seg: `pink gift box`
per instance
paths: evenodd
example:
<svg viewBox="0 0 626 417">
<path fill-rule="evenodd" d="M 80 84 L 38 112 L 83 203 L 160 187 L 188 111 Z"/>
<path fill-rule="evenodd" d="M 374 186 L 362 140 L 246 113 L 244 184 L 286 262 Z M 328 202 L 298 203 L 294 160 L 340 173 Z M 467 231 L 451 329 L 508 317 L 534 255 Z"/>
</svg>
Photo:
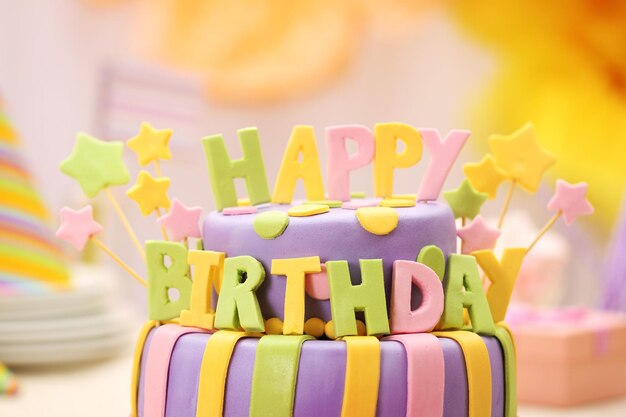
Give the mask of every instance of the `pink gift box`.
<svg viewBox="0 0 626 417">
<path fill-rule="evenodd" d="M 507 319 L 515 337 L 518 366 L 518 398 L 520 402 L 542 405 L 563 406 L 572 406 L 626 395 L 626 316 L 621 314 L 582 309 L 542 310 L 516 306 L 510 309 Z"/>
</svg>

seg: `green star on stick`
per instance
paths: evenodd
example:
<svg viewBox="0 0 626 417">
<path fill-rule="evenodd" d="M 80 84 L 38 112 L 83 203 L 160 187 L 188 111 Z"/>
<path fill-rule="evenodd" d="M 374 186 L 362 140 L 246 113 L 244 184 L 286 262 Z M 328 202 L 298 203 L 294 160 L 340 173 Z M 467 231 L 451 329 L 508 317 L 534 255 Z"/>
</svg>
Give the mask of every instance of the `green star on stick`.
<svg viewBox="0 0 626 417">
<path fill-rule="evenodd" d="M 488 198 L 488 194 L 486 193 L 476 191 L 466 178 L 457 189 L 444 192 L 443 194 L 453 212 L 455 218 L 467 218 L 472 219 L 478 215 L 482 206 Z"/>
<path fill-rule="evenodd" d="M 62 172 L 76 180 L 86 195 L 91 198 L 95 197 L 101 190 L 113 185 L 123 185 L 129 182 L 130 175 L 123 161 L 124 146 L 122 142 L 106 142 L 95 138 L 85 133 L 78 133 L 76 142 L 71 154 L 61 163 L 60 168 Z"/>
</svg>

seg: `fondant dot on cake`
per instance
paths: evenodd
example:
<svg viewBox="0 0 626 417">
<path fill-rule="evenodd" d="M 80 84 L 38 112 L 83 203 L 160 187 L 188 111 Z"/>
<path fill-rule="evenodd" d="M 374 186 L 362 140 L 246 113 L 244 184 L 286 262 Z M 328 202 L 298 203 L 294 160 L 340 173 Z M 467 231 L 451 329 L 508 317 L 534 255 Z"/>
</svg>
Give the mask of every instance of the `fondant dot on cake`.
<svg viewBox="0 0 626 417">
<path fill-rule="evenodd" d="M 253 222 L 253 227 L 258 236 L 262 237 L 264 239 L 274 239 L 282 234 L 289 224 L 289 217 L 285 212 L 272 210 L 261 213 L 256 216 Z"/>
<path fill-rule="evenodd" d="M 294 217 L 306 217 L 326 213 L 330 210 L 329 206 L 324 204 L 303 204 L 289 208 L 288 215 Z"/>
<path fill-rule="evenodd" d="M 415 200 L 398 198 L 392 198 L 388 199 L 385 199 L 380 202 L 380 206 L 385 207 L 399 208 L 406 207 L 411 207 L 415 206 L 416 202 Z"/>
<path fill-rule="evenodd" d="M 398 226 L 398 214 L 395 209 L 388 207 L 363 207 L 356 210 L 356 215 L 362 227 L 369 232 L 376 235 L 386 235 L 392 232 Z"/>
</svg>

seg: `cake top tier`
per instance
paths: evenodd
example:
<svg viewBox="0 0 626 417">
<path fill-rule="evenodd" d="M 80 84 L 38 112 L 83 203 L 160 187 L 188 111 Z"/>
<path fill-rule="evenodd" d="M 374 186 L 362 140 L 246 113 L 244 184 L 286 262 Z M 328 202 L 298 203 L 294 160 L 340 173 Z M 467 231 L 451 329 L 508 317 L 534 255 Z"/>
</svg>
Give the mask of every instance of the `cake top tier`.
<svg viewBox="0 0 626 417">
<path fill-rule="evenodd" d="M 261 205 L 255 213 L 242 215 L 232 215 L 216 212 L 210 213 L 203 222 L 203 241 L 205 250 L 223 252 L 229 257 L 248 255 L 253 257 L 261 263 L 267 273 L 263 285 L 256 291 L 264 318 L 283 318 L 287 287 L 285 276 L 274 272 L 273 263 L 277 259 L 319 257 L 322 267 L 327 261 L 347 261 L 353 285 L 361 282 L 360 259 L 382 259 L 385 292 L 389 306 L 391 291 L 393 263 L 398 260 L 415 261 L 422 248 L 431 245 L 439 246 L 446 257 L 456 250 L 456 231 L 454 217 L 449 207 L 441 203 L 431 202 L 402 208 L 379 207 L 366 207 L 355 209 L 327 208 L 320 214 L 301 216 L 290 216 L 288 212 L 294 208 L 320 207 L 316 205 Z M 328 322 L 331 318 L 329 299 L 328 278 L 324 268 L 323 273 L 306 274 L 305 318 L 320 318 Z M 372 201 L 365 199 L 355 199 L 350 202 L 356 204 Z M 391 225 L 389 229 L 381 230 L 379 222 Z M 421 299 L 421 293 L 416 291 L 417 300 Z M 388 215 L 392 220 L 380 219 Z"/>
</svg>

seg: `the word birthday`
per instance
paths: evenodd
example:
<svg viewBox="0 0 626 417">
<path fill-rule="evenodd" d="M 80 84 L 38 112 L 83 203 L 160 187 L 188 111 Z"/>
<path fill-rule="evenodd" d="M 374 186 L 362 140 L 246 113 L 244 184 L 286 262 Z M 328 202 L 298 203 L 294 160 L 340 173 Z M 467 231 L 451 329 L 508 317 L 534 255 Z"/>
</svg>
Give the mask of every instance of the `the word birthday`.
<svg viewBox="0 0 626 417">
<path fill-rule="evenodd" d="M 426 246 L 419 252 L 417 262 L 402 260 L 394 261 L 392 274 L 390 318 L 387 311 L 383 264 L 381 259 L 360 259 L 361 283 L 357 285 L 352 284 L 347 260 L 329 260 L 325 263 L 329 281 L 331 314 L 336 337 L 357 335 L 356 312 L 364 312 L 367 335 L 376 335 L 429 332 L 435 329 L 445 330 L 466 328 L 480 334 L 493 335 L 495 330 L 488 298 L 484 293 L 476 258 L 468 255 L 450 254 L 446 262 L 443 252 L 436 246 Z M 179 317 L 181 325 L 211 329 L 244 330 L 251 333 L 265 332 L 265 323 L 256 294 L 266 277 L 266 270 L 258 260 L 250 256 L 227 257 L 221 252 L 198 250 L 188 250 L 183 244 L 163 241 L 149 241 L 146 245 L 148 280 L 149 315 L 151 319 L 164 321 Z M 305 275 L 321 271 L 320 257 L 273 259 L 271 266 L 271 274 L 286 277 L 283 334 L 302 334 L 305 318 Z M 411 306 L 411 286 L 417 286 L 423 295 L 422 303 L 413 310 Z M 176 288 L 181 295 L 174 301 L 167 296 L 170 288 Z M 213 289 L 218 295 L 216 308 L 213 307 Z M 193 281 L 190 275 L 190 264 L 194 270 Z M 465 308 L 469 314 L 469 322 L 464 317 Z"/>
</svg>

